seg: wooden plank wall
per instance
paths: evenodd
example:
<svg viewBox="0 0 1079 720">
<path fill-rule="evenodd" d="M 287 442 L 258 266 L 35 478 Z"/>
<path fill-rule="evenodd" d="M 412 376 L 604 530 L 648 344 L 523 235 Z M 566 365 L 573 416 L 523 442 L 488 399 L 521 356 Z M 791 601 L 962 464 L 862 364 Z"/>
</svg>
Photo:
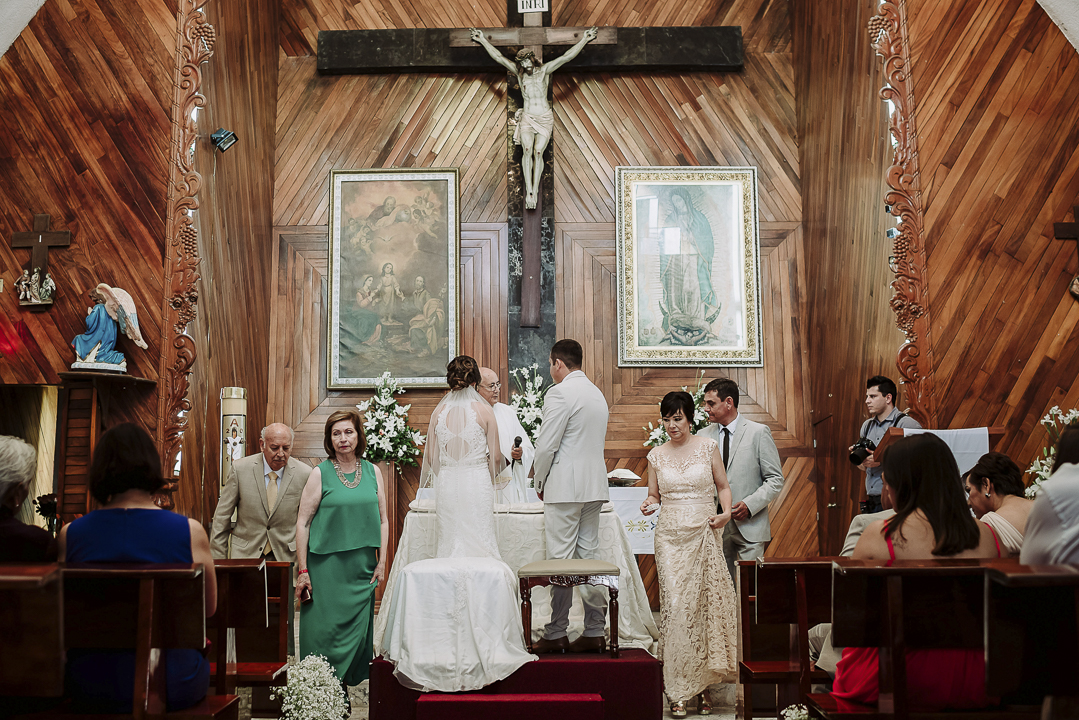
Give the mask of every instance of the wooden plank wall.
<svg viewBox="0 0 1079 720">
<path fill-rule="evenodd" d="M 135 300 L 141 331 L 150 348 L 142 351 L 122 336 L 117 347 L 128 356 L 128 373 L 156 380 L 160 351 L 165 198 L 176 35 L 175 3 L 164 0 L 49 0 L 0 60 L 0 272 L 5 287 L 0 296 L 0 383 L 59 385 L 59 375 L 75 359 L 69 341 L 84 331 L 89 290 L 101 281 L 127 290 Z M 49 252 L 49 267 L 58 287 L 56 303 L 47 311 L 33 312 L 20 308 L 12 285 L 29 259 L 29 251 L 10 248 L 11 233 L 32 229 L 34 213 L 50 213 L 52 229 L 72 231 L 72 246 Z M 153 433 L 156 426 L 156 392 L 115 399 L 109 422 L 134 421 Z"/>
<path fill-rule="evenodd" d="M 1007 430 L 1001 449 L 1026 468 L 1047 438 L 1038 421 L 1053 404 L 1065 408 L 1079 406 L 1079 355 L 1073 351 L 1079 336 L 1079 306 L 1066 289 L 1079 268 L 1075 242 L 1054 240 L 1052 222 L 1072 221 L 1072 206 L 1079 203 L 1079 56 L 1035 0 L 983 0 L 979 2 L 908 0 L 907 7 L 923 201 L 937 417 L 939 427 L 1002 425 Z"/>
<path fill-rule="evenodd" d="M 885 234 L 890 218 L 883 209 L 884 171 L 890 161 L 886 109 L 878 94 L 884 74 L 869 44 L 866 24 L 878 6 L 874 0 L 797 0 L 792 4 L 794 52 L 803 188 L 810 375 L 813 379 L 811 401 L 817 464 L 817 508 L 820 518 L 820 550 L 825 555 L 839 552 L 865 479 L 847 460 L 847 447 L 852 444 L 866 415 L 864 380 L 880 373 L 898 380 L 895 357 L 902 338 L 888 303 L 892 275 L 887 264 L 892 247 Z"/>
<path fill-rule="evenodd" d="M 555 25 L 742 25 L 747 55 L 745 73 L 726 75 L 691 74 L 555 75 L 555 194 L 559 334 L 577 337 L 586 347 L 586 371 L 604 391 L 612 408 L 607 463 L 644 472 L 644 424 L 658 417 L 658 401 L 666 391 L 695 383 L 693 369 L 618 369 L 614 340 L 614 168 L 618 165 L 754 165 L 759 168 L 766 368 L 731 372 L 742 388 L 744 414 L 770 425 L 780 447 L 788 480 L 784 495 L 773 504 L 773 555 L 813 554 L 817 549 L 814 472 L 809 409 L 810 389 L 805 322 L 807 290 L 790 13 L 783 0 L 694 0 L 680 4 L 599 0 L 553 3 Z M 274 216 L 276 239 L 268 418 L 298 425 L 297 456 L 322 459 L 322 423 L 334 408 L 359 402 L 370 393 L 325 390 L 324 320 L 328 171 L 347 168 L 458 166 L 462 173 L 463 268 L 471 262 L 478 272 L 466 279 L 462 308 L 473 309 L 477 325 L 463 333 L 463 351 L 497 364 L 507 393 L 505 342 L 475 332 L 481 322 L 505 332 L 505 78 L 496 73 L 477 75 L 318 77 L 313 54 L 318 29 L 498 26 L 506 22 L 503 0 L 445 5 L 421 0 L 405 3 L 376 0 L 283 0 L 282 9 Z M 410 419 L 422 432 L 440 392 L 409 391 L 404 400 L 413 404 Z M 406 470 L 396 506 L 401 516 L 414 496 L 417 472 Z M 499 298 L 476 305 L 487 291 Z M 646 580 L 654 583 L 654 572 L 645 565 Z"/>
<path fill-rule="evenodd" d="M 177 509 L 206 523 L 212 518 L 220 488 L 220 389 L 230 385 L 248 389 L 248 453 L 258 452 L 258 433 L 265 424 L 270 361 L 271 269 L 273 250 L 272 212 L 277 91 L 279 2 L 272 0 L 239 3 L 213 2 L 206 4 L 207 20 L 215 27 L 217 39 L 212 56 L 203 71 L 203 92 L 207 102 L 198 115 L 199 135 L 196 145 L 196 167 L 203 179 L 198 217 L 200 268 L 198 316 L 189 329 L 199 348 L 189 397 L 192 407 L 182 449 L 182 483 L 176 498 Z M 236 132 L 239 141 L 223 153 L 212 147 L 209 136 L 219 127 Z"/>
</svg>

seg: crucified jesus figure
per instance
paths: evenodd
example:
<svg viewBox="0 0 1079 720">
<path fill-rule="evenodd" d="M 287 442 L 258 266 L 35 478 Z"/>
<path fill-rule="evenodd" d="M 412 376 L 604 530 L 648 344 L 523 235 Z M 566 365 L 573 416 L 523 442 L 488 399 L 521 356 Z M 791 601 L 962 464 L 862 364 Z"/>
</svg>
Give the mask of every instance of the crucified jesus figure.
<svg viewBox="0 0 1079 720">
<path fill-rule="evenodd" d="M 517 111 L 514 142 L 522 146 L 522 167 L 526 193 L 525 202 L 526 209 L 536 209 L 539 187 L 543 169 L 543 154 L 552 136 L 554 123 L 553 107 L 548 100 L 551 73 L 577 56 L 588 42 L 596 38 L 598 34 L 597 27 L 592 27 L 585 32 L 583 37 L 562 56 L 546 64 L 540 64 L 532 50 L 524 49 L 518 52 L 515 61 L 509 60 L 490 43 L 481 30 L 470 28 L 470 38 L 481 45 L 495 61 L 517 76 L 525 107 Z"/>
</svg>

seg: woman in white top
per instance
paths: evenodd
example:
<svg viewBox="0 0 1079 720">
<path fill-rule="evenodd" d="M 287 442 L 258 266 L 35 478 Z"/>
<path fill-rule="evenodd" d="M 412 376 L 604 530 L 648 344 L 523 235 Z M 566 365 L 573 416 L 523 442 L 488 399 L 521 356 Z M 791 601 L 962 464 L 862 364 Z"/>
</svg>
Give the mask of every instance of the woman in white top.
<svg viewBox="0 0 1079 720">
<path fill-rule="evenodd" d="M 977 518 L 994 529 L 1004 549 L 1012 556 L 1018 555 L 1022 547 L 1027 520 L 1033 502 L 1025 498 L 1025 487 L 1022 481 L 1022 471 L 1007 455 L 997 452 L 991 452 L 982 456 L 977 463 L 964 477 L 969 505 Z"/>
<path fill-rule="evenodd" d="M 1056 564 L 1079 564 L 1079 425 L 1070 425 L 1062 431 L 1056 447 L 1056 453 L 1051 477 L 1042 484 L 1033 505 L 1026 528 L 1026 538 L 1020 560 L 1023 565 Z"/>
</svg>

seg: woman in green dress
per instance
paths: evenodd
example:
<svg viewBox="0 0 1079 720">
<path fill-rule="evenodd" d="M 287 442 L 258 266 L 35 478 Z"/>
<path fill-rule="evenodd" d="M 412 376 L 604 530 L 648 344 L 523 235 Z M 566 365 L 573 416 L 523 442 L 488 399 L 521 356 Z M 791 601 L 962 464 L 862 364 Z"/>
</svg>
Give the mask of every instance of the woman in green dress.
<svg viewBox="0 0 1079 720">
<path fill-rule="evenodd" d="M 384 484 L 380 469 L 362 458 L 366 445 L 359 414 L 355 409 L 335 411 L 325 423 L 324 446 L 329 457 L 312 471 L 302 493 L 297 522 L 296 548 L 299 577 L 296 586 L 296 598 L 302 601 L 306 590 L 312 600 L 301 605 L 300 628 L 300 658 L 313 654 L 325 656 L 344 685 L 356 685 L 368 678 L 373 646 L 374 601 L 376 584 L 384 581 L 388 530 Z"/>
</svg>

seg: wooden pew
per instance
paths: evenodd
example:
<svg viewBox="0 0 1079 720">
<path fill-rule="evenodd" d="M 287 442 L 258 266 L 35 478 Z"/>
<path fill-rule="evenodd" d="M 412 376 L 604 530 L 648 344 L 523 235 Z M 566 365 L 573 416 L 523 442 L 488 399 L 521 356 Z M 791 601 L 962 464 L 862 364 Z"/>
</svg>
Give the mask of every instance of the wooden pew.
<svg viewBox="0 0 1079 720">
<path fill-rule="evenodd" d="M 287 656 L 270 662 L 227 662 L 227 638 L 229 630 L 250 630 L 264 636 L 268 635 L 275 644 L 284 640 L 278 628 L 270 625 L 266 560 L 259 559 L 222 559 L 214 561 L 218 584 L 218 609 L 210 624 L 216 633 L 215 662 L 211 663 L 212 683 L 217 694 L 230 694 L 238 687 L 264 687 L 284 684 Z M 239 646 L 246 638 L 244 633 L 236 632 L 237 658 L 241 657 Z"/>
<path fill-rule="evenodd" d="M 739 600 L 738 658 L 740 663 L 751 661 L 768 661 L 786 663 L 789 656 L 789 626 L 778 624 L 760 624 L 756 622 L 756 560 L 736 561 L 736 576 L 734 580 Z M 777 693 L 774 687 L 762 681 L 755 684 L 739 684 L 736 713 L 738 718 L 752 719 L 755 712 L 775 716 Z"/>
<path fill-rule="evenodd" d="M 1012 563 L 1016 561 L 983 560 L 899 561 L 893 562 L 844 559 L 833 561 L 833 642 L 836 647 L 879 647 L 879 670 L 880 692 L 877 706 L 856 706 L 847 702 L 842 710 L 829 694 L 810 694 L 806 701 L 812 715 L 823 718 L 897 718 L 977 717 L 986 720 L 1037 720 L 1039 714 L 1032 709 L 993 708 L 971 712 L 911 713 L 906 674 L 906 654 L 907 650 L 945 648 L 983 649 L 985 632 L 984 611 L 985 573 L 990 563 Z"/>
<path fill-rule="evenodd" d="M 1014 704 L 1045 704 L 1051 708 L 1075 707 L 1079 699 L 1079 567 L 1063 565 L 1027 566 L 1005 563 L 991 563 L 987 569 L 985 581 L 985 621 L 987 684 L 995 694 Z"/>
<path fill-rule="evenodd" d="M 166 714 L 165 666 L 163 652 L 169 649 L 204 649 L 206 640 L 204 585 L 201 565 L 141 565 L 104 564 L 63 568 L 64 636 L 66 649 L 122 649 L 135 651 L 134 703 L 132 717 L 136 720 L 148 718 L 237 720 L 239 705 L 237 696 L 209 696 L 194 707 Z M 87 718 L 65 706 L 59 710 L 38 714 L 33 718 Z"/>
<path fill-rule="evenodd" d="M 58 564 L 36 565 L 6 565 L 0 565 L 0 676 L 0 706 L 12 713 L 41 709 L 43 705 L 56 704 L 43 699 L 62 697 L 64 684 L 63 601 L 61 575 Z"/>
<path fill-rule="evenodd" d="M 831 679 L 825 671 L 810 672 L 808 633 L 812 626 L 831 621 L 832 558 L 761 558 L 756 561 L 754 609 L 757 625 L 779 624 L 788 627 L 788 656 L 782 660 L 742 659 L 739 663 L 739 680 L 742 685 L 773 684 L 777 686 L 776 708 L 782 709 L 794 704 L 804 703 L 813 681 L 827 682 Z M 752 704 L 745 703 L 745 719 L 752 720 Z"/>
</svg>

